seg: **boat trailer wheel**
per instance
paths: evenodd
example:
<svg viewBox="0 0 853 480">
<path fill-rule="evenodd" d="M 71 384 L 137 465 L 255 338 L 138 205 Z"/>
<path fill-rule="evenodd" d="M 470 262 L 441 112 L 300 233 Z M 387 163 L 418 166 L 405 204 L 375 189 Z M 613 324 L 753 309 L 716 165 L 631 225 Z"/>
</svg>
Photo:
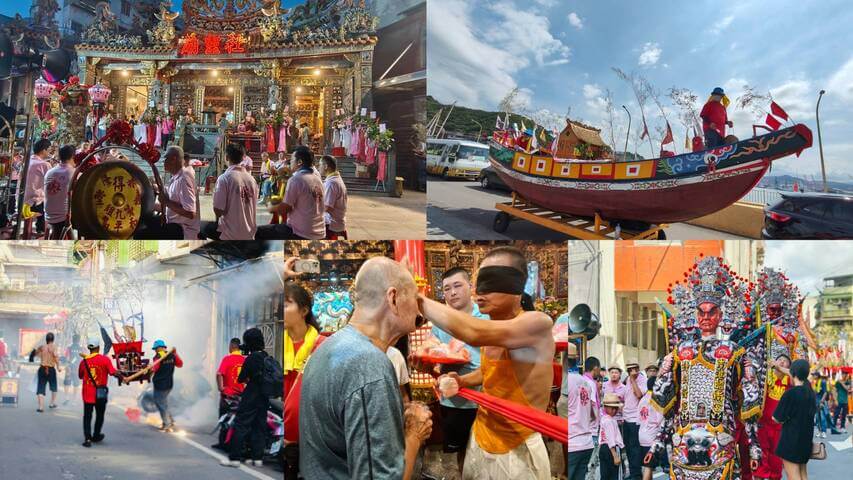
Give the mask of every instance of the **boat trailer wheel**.
<svg viewBox="0 0 853 480">
<path fill-rule="evenodd" d="M 499 233 L 504 233 L 508 228 L 511 218 L 509 214 L 502 211 L 497 213 L 494 219 L 493 224 L 493 230 Z"/>
</svg>

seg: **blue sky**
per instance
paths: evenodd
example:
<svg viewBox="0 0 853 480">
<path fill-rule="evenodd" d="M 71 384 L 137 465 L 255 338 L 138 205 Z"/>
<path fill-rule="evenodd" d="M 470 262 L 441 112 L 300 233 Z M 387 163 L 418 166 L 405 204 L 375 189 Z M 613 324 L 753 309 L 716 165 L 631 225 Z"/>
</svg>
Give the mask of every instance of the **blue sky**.
<svg viewBox="0 0 853 480">
<path fill-rule="evenodd" d="M 428 92 L 443 102 L 457 101 L 462 105 L 493 110 L 510 88 L 520 87 L 527 111 L 557 122 L 571 106 L 571 116 L 600 126 L 604 124 L 602 98 L 606 89 L 612 90 L 615 106 L 628 105 L 633 114 L 632 138 L 640 115 L 629 86 L 617 78 L 610 67 L 641 73 L 659 90 L 665 91 L 674 86 L 691 89 L 703 103 L 714 86 L 724 86 L 733 102 L 747 82 L 761 92 L 769 91 L 797 122 L 806 123 L 815 133 L 815 146 L 800 157 L 774 162 L 774 173 L 819 174 L 814 108 L 820 88 L 828 90 L 821 103 L 821 123 L 827 168 L 831 177 L 853 179 L 853 105 L 853 13 L 848 0 L 768 0 L 760 1 L 692 0 L 688 2 L 608 0 L 430 0 L 428 15 Z M 743 139 L 750 135 L 755 116 L 730 105 L 728 114 L 735 124 L 734 133 Z M 670 115 L 679 151 L 683 151 L 684 128 Z M 656 107 L 647 103 L 646 112 L 650 125 L 663 124 Z M 620 108 L 615 137 L 625 139 L 626 116 Z M 647 140 L 638 152 L 649 157 L 650 149 Z"/>
</svg>

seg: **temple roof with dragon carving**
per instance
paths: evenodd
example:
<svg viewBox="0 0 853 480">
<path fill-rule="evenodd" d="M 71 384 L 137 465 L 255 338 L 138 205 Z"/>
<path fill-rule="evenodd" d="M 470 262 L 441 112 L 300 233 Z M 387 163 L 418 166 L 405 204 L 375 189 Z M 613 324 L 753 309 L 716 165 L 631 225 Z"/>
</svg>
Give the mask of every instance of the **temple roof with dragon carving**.
<svg viewBox="0 0 853 480">
<path fill-rule="evenodd" d="M 180 58 L 181 47 L 187 40 L 198 41 L 204 49 L 204 36 L 214 34 L 222 36 L 237 35 L 242 36 L 246 48 L 253 52 L 298 49 L 318 49 L 340 47 L 362 47 L 375 45 L 377 41 L 375 33 L 378 20 L 370 13 L 363 0 L 309 0 L 291 9 L 282 9 L 278 0 L 184 0 L 182 13 L 171 12 L 171 2 L 163 1 L 158 12 L 154 13 L 144 36 L 120 31 L 107 2 L 98 3 L 96 18 L 91 27 L 84 32 L 81 44 L 77 46 L 78 52 L 91 56 L 102 54 L 130 54 L 134 56 Z"/>
</svg>

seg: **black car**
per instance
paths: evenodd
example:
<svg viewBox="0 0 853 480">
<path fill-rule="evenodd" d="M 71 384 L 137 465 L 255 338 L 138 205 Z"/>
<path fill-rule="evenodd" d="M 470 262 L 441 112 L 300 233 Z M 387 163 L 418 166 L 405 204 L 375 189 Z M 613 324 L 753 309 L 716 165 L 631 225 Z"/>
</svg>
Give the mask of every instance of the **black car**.
<svg viewBox="0 0 853 480">
<path fill-rule="evenodd" d="M 490 166 L 481 170 L 480 174 L 478 175 L 477 180 L 484 189 L 500 189 L 508 191 L 512 190 L 506 185 L 492 167 Z"/>
<path fill-rule="evenodd" d="M 765 220 L 761 236 L 765 239 L 853 239 L 853 195 L 821 193 L 813 193 L 784 193 L 780 201 L 765 208 Z"/>
</svg>

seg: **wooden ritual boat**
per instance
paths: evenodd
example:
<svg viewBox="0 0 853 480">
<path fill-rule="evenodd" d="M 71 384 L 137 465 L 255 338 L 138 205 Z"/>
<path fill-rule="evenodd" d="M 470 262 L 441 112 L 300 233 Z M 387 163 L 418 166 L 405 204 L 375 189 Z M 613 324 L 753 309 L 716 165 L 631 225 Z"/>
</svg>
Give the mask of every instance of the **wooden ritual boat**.
<svg viewBox="0 0 853 480">
<path fill-rule="evenodd" d="M 681 222 L 716 212 L 734 203 L 748 193 L 768 170 L 773 160 L 800 153 L 812 145 L 812 133 L 804 124 L 797 125 L 712 149 L 653 159 L 616 161 L 610 160 L 563 159 L 557 150 L 556 156 L 516 151 L 504 132 L 495 132 L 490 142 L 490 163 L 502 180 L 519 195 L 533 204 L 558 212 L 584 217 L 598 216 L 611 221 L 629 221 L 653 224 Z M 568 125 L 583 136 L 584 129 Z"/>
</svg>

